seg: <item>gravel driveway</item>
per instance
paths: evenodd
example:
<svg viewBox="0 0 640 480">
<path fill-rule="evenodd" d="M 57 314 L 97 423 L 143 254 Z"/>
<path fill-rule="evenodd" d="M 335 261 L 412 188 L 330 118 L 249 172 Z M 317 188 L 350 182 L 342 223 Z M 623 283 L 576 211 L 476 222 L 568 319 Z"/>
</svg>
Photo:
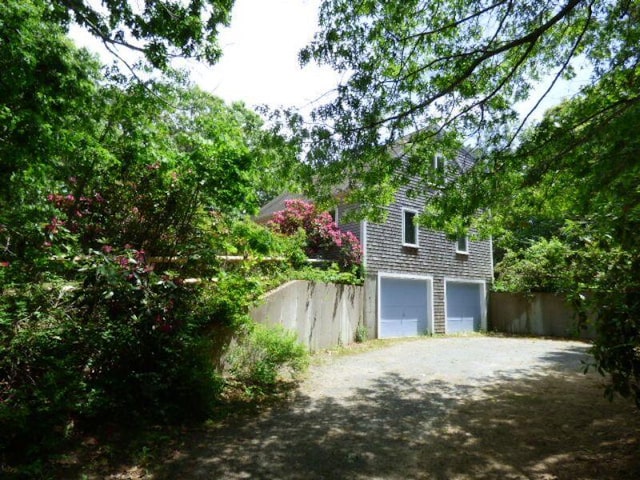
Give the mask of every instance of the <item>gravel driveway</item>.
<svg viewBox="0 0 640 480">
<path fill-rule="evenodd" d="M 601 377 L 581 374 L 582 361 L 587 360 L 587 345 L 578 342 L 472 336 L 413 340 L 354 355 L 327 356 L 312 368 L 293 401 L 253 415 L 241 416 L 191 438 L 180 452 L 157 473 L 158 478 L 257 479 L 584 479 L 640 479 L 638 433 L 640 426 L 637 413 L 627 401 L 608 402 L 602 398 Z"/>
</svg>

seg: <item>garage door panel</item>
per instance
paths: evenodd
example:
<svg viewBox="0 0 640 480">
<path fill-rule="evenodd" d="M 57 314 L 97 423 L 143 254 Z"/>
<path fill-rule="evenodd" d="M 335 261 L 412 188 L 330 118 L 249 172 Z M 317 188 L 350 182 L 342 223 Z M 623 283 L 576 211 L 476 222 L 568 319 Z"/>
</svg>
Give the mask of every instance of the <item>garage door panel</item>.
<svg viewBox="0 0 640 480">
<path fill-rule="evenodd" d="M 423 280 L 396 278 L 386 278 L 382 277 L 380 285 L 380 330 L 379 334 L 380 338 L 392 337 L 416 336 L 422 334 L 427 330 L 428 322 L 429 307 L 427 282 Z"/>
<path fill-rule="evenodd" d="M 419 307 L 405 307 L 399 306 L 388 308 L 383 309 L 383 313 L 382 317 L 384 320 L 393 321 L 409 320 L 419 322 L 425 315 L 425 306 Z"/>
<path fill-rule="evenodd" d="M 414 336 L 421 334 L 420 327 L 420 322 L 416 319 L 397 319 L 393 320 L 381 320 L 380 329 L 381 327 L 381 337 L 384 338 Z"/>
<path fill-rule="evenodd" d="M 383 303 L 386 305 L 406 305 L 423 306 L 426 300 L 426 292 L 425 281 L 417 280 L 389 278 L 382 278 L 382 291 Z"/>
<path fill-rule="evenodd" d="M 455 333 L 473 331 L 479 331 L 481 328 L 482 310 L 483 301 L 482 296 L 482 284 L 475 283 L 447 282 L 447 310 L 446 329 L 448 333 Z"/>
<path fill-rule="evenodd" d="M 447 324 L 447 333 L 457 333 L 475 331 L 479 331 L 479 325 L 474 317 L 448 317 Z"/>
</svg>

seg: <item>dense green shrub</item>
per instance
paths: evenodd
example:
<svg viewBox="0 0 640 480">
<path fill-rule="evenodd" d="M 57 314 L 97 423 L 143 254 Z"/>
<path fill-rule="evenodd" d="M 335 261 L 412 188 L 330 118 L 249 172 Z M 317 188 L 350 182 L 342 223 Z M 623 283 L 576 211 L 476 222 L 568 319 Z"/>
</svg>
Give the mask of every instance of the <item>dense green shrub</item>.
<svg viewBox="0 0 640 480">
<path fill-rule="evenodd" d="M 245 270 L 258 271 L 270 276 L 286 270 L 304 268 L 308 263 L 308 258 L 305 252 L 307 244 L 307 237 L 304 230 L 299 230 L 290 235 L 282 235 L 275 232 L 270 228 L 258 224 L 249 219 L 241 219 L 232 222 L 228 228 L 229 234 L 224 244 L 224 248 L 227 253 L 234 255 L 241 255 L 246 259 L 242 264 Z"/>
<path fill-rule="evenodd" d="M 572 253 L 571 248 L 565 243 L 556 238 L 547 239 L 541 238 L 526 249 L 516 251 L 508 250 L 501 261 L 495 267 L 496 280 L 494 286 L 495 291 L 522 292 L 565 292 L 571 284 L 571 272 L 569 267 Z"/>
<path fill-rule="evenodd" d="M 352 285 L 362 285 L 364 281 L 362 273 L 362 266 L 358 265 L 352 266 L 351 270 L 347 271 L 342 271 L 335 262 L 325 265 L 309 266 L 295 271 L 291 273 L 291 277 L 299 280 Z"/>
<path fill-rule="evenodd" d="M 141 262 L 124 266 L 122 260 L 97 253 L 82 261 L 83 283 L 58 280 L 32 286 L 16 285 L 4 290 L 0 307 L 0 395 L 2 399 L 0 406 L 0 446 L 16 449 L 25 446 L 46 448 L 57 441 L 78 419 L 85 426 L 94 421 L 128 422 L 144 419 L 156 421 L 201 417 L 207 414 L 219 391 L 220 381 L 212 366 L 203 326 L 211 319 L 199 317 L 192 304 L 198 297 L 197 287 L 183 285 L 145 270 L 147 266 Z"/>
<path fill-rule="evenodd" d="M 77 336 L 79 328 L 69 316 L 66 307 L 68 302 L 60 288 L 60 284 L 43 287 L 40 283 L 21 288 L 11 285 L 3 290 L 0 300 L 0 451 L 9 447 L 18 450 L 24 450 L 27 455 L 38 449 L 52 446 L 71 419 L 71 413 L 82 397 L 83 385 L 78 371 L 80 367 L 78 345 L 81 340 Z"/>
<path fill-rule="evenodd" d="M 230 351 L 226 360 L 228 372 L 233 380 L 240 383 L 250 395 L 261 394 L 273 389 L 281 376 L 294 376 L 302 372 L 308 365 L 309 357 L 307 349 L 297 341 L 295 333 L 286 330 L 280 326 L 268 326 L 260 324 L 255 324 L 247 320 L 244 331 L 239 335 L 237 345 Z"/>
<path fill-rule="evenodd" d="M 281 174 L 281 162 L 296 158 L 294 146 L 263 128 L 260 117 L 240 104 L 226 105 L 223 101 L 186 84 L 182 75 L 167 72 L 164 77 L 123 75 L 115 67 L 101 70 L 96 60 L 65 37 L 67 15 L 58 16 L 47 0 L 13 0 L 0 3 L 0 62 L 7 80 L 0 89 L 0 117 L 3 131 L 0 146 L 0 378 L 0 469 L 12 459 L 39 462 L 45 453 L 94 424 L 158 422 L 200 418 L 209 413 L 224 384 L 213 353 L 221 350 L 215 327 L 240 328 L 248 307 L 263 290 L 264 277 L 284 275 L 291 260 L 305 257 L 299 244 L 237 219 L 256 211 L 261 193 L 287 182 Z M 233 254 L 246 256 L 249 261 L 231 265 L 220 259 L 233 246 Z M 282 262 L 260 263 L 259 256 L 283 257 Z"/>
<path fill-rule="evenodd" d="M 274 388 L 282 371 L 298 372 L 304 368 L 307 353 L 291 335 L 251 325 L 245 314 L 276 277 L 291 278 L 290 257 L 276 262 L 260 262 L 260 255 L 281 255 L 292 243 L 300 253 L 298 240 L 279 236 L 262 227 L 248 226 L 243 220 L 241 229 L 228 221 L 232 234 L 209 228 L 208 235 L 229 235 L 228 239 L 217 243 L 226 245 L 235 242 L 246 246 L 247 261 L 203 268 L 190 260 L 177 262 L 154 259 L 141 250 L 104 245 L 100 250 L 89 249 L 82 255 L 65 254 L 59 245 L 76 246 L 79 242 L 75 235 L 59 226 L 42 253 L 43 272 L 36 282 L 10 281 L 13 272 L 20 273 L 21 269 L 2 267 L 2 293 L 0 304 L 0 425 L 0 448 L 23 452 L 28 458 L 59 444 L 61 439 L 72 436 L 78 426 L 85 428 L 97 422 L 171 421 L 206 417 L 228 383 L 254 394 L 265 393 Z M 240 332 L 240 342 L 229 351 L 226 344 L 233 335 L 220 339 L 217 327 L 229 332 Z M 228 351 L 232 367 L 223 372 L 215 356 Z M 252 231 L 264 239 L 265 248 L 251 244 Z M 193 283 L 186 278 L 189 273 L 205 275 Z M 346 275 L 335 268 L 335 275 Z"/>
<path fill-rule="evenodd" d="M 102 157 L 91 158 L 91 169 L 73 163 L 89 153 L 75 150 L 60 162 L 65 166 L 41 184 L 35 168 L 13 174 L 11 194 L 20 193 L 23 201 L 10 202 L 0 195 L 0 383 L 0 463 L 33 460 L 57 447 L 80 431 L 102 423 L 166 422 L 202 418 L 210 413 L 225 384 L 213 353 L 221 350 L 213 326 L 239 327 L 238 320 L 263 291 L 263 276 L 287 270 L 287 258 L 280 264 L 263 264 L 253 261 L 227 265 L 219 259 L 233 242 L 246 257 L 280 255 L 288 241 L 269 232 L 228 220 L 255 207 L 256 174 L 262 157 L 251 154 L 248 135 L 239 119 L 250 114 L 237 107 L 233 112 L 216 99 L 197 94 L 188 120 L 203 122 L 192 131 L 162 124 L 177 119 L 156 106 L 157 98 L 142 87 L 131 86 L 131 91 L 109 90 L 114 102 L 102 135 Z M 66 177 L 75 164 L 78 173 Z M 84 132 L 90 140 L 94 132 Z"/>
</svg>

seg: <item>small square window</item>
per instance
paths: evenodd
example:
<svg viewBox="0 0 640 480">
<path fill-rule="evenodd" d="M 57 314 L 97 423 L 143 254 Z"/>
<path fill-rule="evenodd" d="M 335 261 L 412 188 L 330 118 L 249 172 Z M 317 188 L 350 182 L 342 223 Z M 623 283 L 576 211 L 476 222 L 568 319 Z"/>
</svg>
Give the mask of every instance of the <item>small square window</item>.
<svg viewBox="0 0 640 480">
<path fill-rule="evenodd" d="M 463 254 L 468 254 L 469 250 L 469 244 L 468 237 L 466 236 L 460 236 L 456 241 L 456 253 Z"/>
<path fill-rule="evenodd" d="M 414 247 L 418 245 L 418 228 L 415 223 L 415 219 L 417 212 L 412 210 L 403 209 L 403 245 L 408 246 L 414 246 Z"/>
</svg>

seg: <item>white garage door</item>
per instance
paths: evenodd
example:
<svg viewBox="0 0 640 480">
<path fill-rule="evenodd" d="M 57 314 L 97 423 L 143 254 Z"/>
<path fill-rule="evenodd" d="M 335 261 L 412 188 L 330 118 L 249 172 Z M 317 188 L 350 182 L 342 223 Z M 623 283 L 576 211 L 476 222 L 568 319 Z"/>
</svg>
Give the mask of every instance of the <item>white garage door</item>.
<svg viewBox="0 0 640 480">
<path fill-rule="evenodd" d="M 379 338 L 415 336 L 423 334 L 427 331 L 430 311 L 429 298 L 429 280 L 384 277 L 380 277 L 380 303 Z"/>
<path fill-rule="evenodd" d="M 470 283 L 452 282 L 446 282 L 446 333 L 455 333 L 473 331 L 479 331 L 481 328 L 483 305 L 483 284 L 479 283 Z"/>
</svg>

